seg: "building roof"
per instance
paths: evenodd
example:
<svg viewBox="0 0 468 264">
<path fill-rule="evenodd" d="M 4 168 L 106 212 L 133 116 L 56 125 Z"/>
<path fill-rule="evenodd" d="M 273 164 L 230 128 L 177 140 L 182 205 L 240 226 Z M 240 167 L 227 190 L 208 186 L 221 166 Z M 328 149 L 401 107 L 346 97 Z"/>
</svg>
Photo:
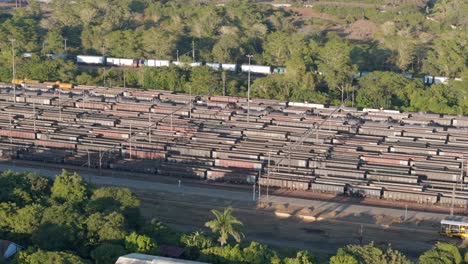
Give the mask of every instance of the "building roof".
<svg viewBox="0 0 468 264">
<path fill-rule="evenodd" d="M 4 240 L 0 240 L 0 256 L 6 259 L 12 256 L 18 251 L 22 248 L 18 245 L 10 241 Z"/>
<path fill-rule="evenodd" d="M 158 256 L 149 255 L 137 253 L 133 253 L 126 255 L 119 257 L 119 258 L 115 264 L 206 264 L 208 263 L 185 260 L 164 257 Z"/>
</svg>

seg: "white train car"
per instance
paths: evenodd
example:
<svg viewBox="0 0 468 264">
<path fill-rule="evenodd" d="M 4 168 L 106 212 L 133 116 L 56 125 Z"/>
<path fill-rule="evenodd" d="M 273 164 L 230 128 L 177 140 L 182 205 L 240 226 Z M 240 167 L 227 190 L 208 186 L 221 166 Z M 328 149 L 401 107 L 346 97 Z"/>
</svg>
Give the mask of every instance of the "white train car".
<svg viewBox="0 0 468 264">
<path fill-rule="evenodd" d="M 144 61 L 144 65 L 148 67 L 169 67 L 170 65 L 170 61 L 168 60 L 159 60 L 149 59 Z"/>
<path fill-rule="evenodd" d="M 271 74 L 272 70 L 272 68 L 271 66 L 261 65 L 250 65 L 245 64 L 241 65 L 241 71 L 244 72 L 248 72 L 260 74 Z"/>
<path fill-rule="evenodd" d="M 79 64 L 89 64 L 100 65 L 104 65 L 106 61 L 104 56 L 94 56 L 82 55 L 78 55 L 76 61 Z"/>
<path fill-rule="evenodd" d="M 206 62 L 205 65 L 215 70 L 220 70 L 221 68 L 221 64 L 216 62 Z"/>
<path fill-rule="evenodd" d="M 131 59 L 119 58 L 107 58 L 106 61 L 107 65 L 110 66 L 133 66 L 135 61 L 136 60 Z"/>
<path fill-rule="evenodd" d="M 229 71 L 236 72 L 238 68 L 237 64 L 228 64 L 224 63 L 222 64 L 221 65 L 221 69 L 224 71 Z"/>
</svg>

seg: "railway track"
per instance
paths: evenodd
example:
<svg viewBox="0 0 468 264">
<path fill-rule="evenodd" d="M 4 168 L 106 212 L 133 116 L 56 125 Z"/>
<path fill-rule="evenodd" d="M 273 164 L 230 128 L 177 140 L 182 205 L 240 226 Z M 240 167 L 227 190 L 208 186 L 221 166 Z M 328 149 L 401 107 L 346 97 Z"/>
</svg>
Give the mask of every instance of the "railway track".
<svg viewBox="0 0 468 264">
<path fill-rule="evenodd" d="M 382 208 L 403 209 L 422 212 L 430 212 L 434 213 L 447 214 L 450 209 L 442 206 L 417 204 L 409 202 L 389 201 L 382 199 L 366 198 L 362 199 L 344 196 L 338 196 L 334 194 L 313 192 L 295 191 L 285 189 L 271 188 L 269 194 L 271 196 L 305 199 L 317 201 L 330 202 L 344 204 L 362 205 L 365 206 Z M 28 168 L 35 168 L 39 166 L 45 168 L 50 168 L 58 170 L 65 169 L 78 172 L 78 173 L 93 174 L 97 176 L 106 177 L 110 179 L 116 178 L 154 182 L 176 185 L 180 178 L 176 178 L 168 176 L 158 175 L 151 175 L 140 173 L 131 173 L 106 169 L 99 170 L 97 169 L 91 169 L 63 164 L 59 165 L 48 163 L 43 163 L 20 160 L 14 160 L 13 162 L 16 166 Z M 224 183 L 220 183 L 201 181 L 197 179 L 193 179 L 183 178 L 181 184 L 190 186 L 216 190 L 243 192 L 247 196 L 252 194 L 252 185 L 244 185 Z M 265 185 L 260 190 L 260 196 L 264 202 L 268 202 Z M 463 208 L 454 208 L 455 215 L 468 215 L 467 210 Z M 93 177 L 84 177 L 86 180 L 93 181 Z M 7 160 L 2 160 L 5 162 L 12 162 Z"/>
</svg>

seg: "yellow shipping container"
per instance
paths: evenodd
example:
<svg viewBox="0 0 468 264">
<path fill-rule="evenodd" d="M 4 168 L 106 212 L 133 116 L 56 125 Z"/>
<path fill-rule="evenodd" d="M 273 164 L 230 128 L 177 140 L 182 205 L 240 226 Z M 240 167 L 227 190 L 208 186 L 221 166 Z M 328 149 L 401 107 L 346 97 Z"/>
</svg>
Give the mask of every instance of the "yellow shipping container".
<svg viewBox="0 0 468 264">
<path fill-rule="evenodd" d="M 59 86 L 59 88 L 66 89 L 71 89 L 73 88 L 73 84 L 69 83 L 60 83 Z"/>
<path fill-rule="evenodd" d="M 25 82 L 24 81 L 23 79 L 13 79 L 11 83 L 13 84 L 20 85 Z"/>
</svg>

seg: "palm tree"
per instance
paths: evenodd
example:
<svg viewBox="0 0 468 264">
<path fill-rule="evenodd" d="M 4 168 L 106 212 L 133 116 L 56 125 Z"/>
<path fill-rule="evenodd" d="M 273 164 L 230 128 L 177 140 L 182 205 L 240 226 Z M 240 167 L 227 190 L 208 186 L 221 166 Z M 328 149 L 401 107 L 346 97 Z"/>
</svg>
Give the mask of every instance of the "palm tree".
<svg viewBox="0 0 468 264">
<path fill-rule="evenodd" d="M 223 247 L 227 243 L 228 236 L 230 235 L 239 243 L 244 235 L 236 229 L 236 225 L 244 225 L 240 221 L 231 214 L 232 210 L 232 207 L 227 207 L 222 214 L 220 211 L 214 210 L 210 211 L 215 215 L 216 219 L 206 222 L 204 226 L 211 228 L 212 232 L 219 233 L 220 236 L 218 240 Z"/>
</svg>

